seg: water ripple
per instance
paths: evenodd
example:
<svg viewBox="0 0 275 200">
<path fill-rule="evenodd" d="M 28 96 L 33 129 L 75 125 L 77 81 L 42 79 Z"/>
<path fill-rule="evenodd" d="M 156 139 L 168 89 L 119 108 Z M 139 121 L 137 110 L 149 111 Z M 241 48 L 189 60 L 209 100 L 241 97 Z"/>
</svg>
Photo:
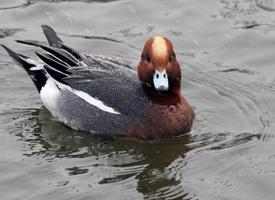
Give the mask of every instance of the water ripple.
<svg viewBox="0 0 275 200">
<path fill-rule="evenodd" d="M 11 5 L 7 4 L 9 5 L 5 5 L 5 4 L 0 6 L 0 10 L 6 10 L 20 8 L 26 7 L 32 4 L 30 1 L 20 1 L 16 4 L 12 3 Z"/>
<path fill-rule="evenodd" d="M 64 0 L 1 1 L 2 42 L 27 55 L 35 50 L 31 47 L 13 45 L 10 40 L 15 37 L 26 38 L 31 35 L 35 40 L 40 40 L 41 35 L 40 24 L 48 23 L 64 36 L 64 40 L 72 47 L 103 54 L 134 57 L 137 63 L 144 40 L 155 34 L 166 35 L 174 41 L 177 57 L 183 67 L 182 91 L 194 108 L 196 115 L 192 131 L 180 138 L 168 140 L 146 141 L 130 138 L 103 138 L 72 130 L 57 121 L 44 108 L 35 89 L 23 70 L 18 70 L 4 51 L 0 53 L 1 105 L 0 112 L 1 166 L 0 193 L 4 199 L 163 199 L 274 199 L 274 173 L 275 157 L 274 151 L 275 109 L 274 48 L 274 21 L 274 0 L 250 0 L 172 1 L 118 1 L 110 4 L 103 1 L 83 0 L 76 1 Z"/>
<path fill-rule="evenodd" d="M 0 28 L 0 39 L 3 38 L 11 36 L 15 34 L 20 31 L 24 31 L 24 29 L 22 28 Z"/>
</svg>

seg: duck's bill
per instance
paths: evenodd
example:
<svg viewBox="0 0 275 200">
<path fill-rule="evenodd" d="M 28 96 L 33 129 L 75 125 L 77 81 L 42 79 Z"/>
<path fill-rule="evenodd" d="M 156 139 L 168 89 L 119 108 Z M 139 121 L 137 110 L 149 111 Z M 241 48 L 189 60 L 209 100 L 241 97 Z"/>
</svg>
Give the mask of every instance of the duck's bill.
<svg viewBox="0 0 275 200">
<path fill-rule="evenodd" d="M 158 71 L 160 70 L 155 70 L 155 72 L 153 78 L 154 88 L 155 86 L 156 91 L 162 92 L 164 91 L 168 91 L 169 89 L 169 85 L 168 76 L 166 70 Z"/>
</svg>

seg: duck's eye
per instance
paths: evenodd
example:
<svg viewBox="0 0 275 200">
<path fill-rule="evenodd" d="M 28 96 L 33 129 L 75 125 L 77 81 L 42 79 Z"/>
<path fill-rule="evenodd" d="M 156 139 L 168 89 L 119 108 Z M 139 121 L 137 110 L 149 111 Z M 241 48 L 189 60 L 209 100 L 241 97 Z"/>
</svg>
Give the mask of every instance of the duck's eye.
<svg viewBox="0 0 275 200">
<path fill-rule="evenodd" d="M 171 62 L 174 58 L 175 60 L 176 56 L 174 52 L 172 52 L 171 56 L 169 58 L 169 62 Z"/>
<path fill-rule="evenodd" d="M 146 53 L 142 56 L 144 56 L 144 60 L 148 62 L 149 64 L 151 60 L 150 56 Z"/>
<path fill-rule="evenodd" d="M 174 51 L 173 50 L 172 55 L 175 59 L 176 57 L 176 55 Z"/>
</svg>

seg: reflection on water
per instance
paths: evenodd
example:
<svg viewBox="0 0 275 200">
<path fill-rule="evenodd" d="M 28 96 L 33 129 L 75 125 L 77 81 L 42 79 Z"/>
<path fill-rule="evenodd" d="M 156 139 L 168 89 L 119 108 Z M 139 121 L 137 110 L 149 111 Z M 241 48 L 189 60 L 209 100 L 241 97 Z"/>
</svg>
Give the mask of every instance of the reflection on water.
<svg viewBox="0 0 275 200">
<path fill-rule="evenodd" d="M 174 176 L 174 168 L 183 167 L 186 165 L 184 159 L 186 153 L 191 149 L 186 145 L 190 143 L 189 134 L 177 140 L 144 141 L 131 138 L 105 138 L 94 136 L 89 133 L 79 132 L 69 129 L 62 124 L 54 120 L 49 113 L 44 107 L 36 110 L 28 110 L 14 111 L 12 114 L 14 118 L 15 128 L 10 129 L 10 133 L 19 137 L 21 142 L 27 145 L 24 156 L 39 158 L 47 161 L 53 163 L 60 159 L 76 159 L 79 161 L 68 167 L 65 168 L 66 176 L 74 176 L 86 174 L 88 180 L 92 176 L 96 176 L 95 182 L 89 183 L 89 185 L 94 184 L 104 185 L 105 184 L 119 184 L 130 179 L 135 178 L 137 182 L 137 191 L 149 198 L 168 197 L 176 193 L 178 197 L 187 195 L 183 188 L 179 186 L 180 180 Z M 59 181 L 56 185 L 57 187 L 70 185 L 70 181 Z M 82 164 L 81 160 L 88 157 Z"/>
<path fill-rule="evenodd" d="M 232 1 L 226 0 L 162 1 L 100 1 L 86 0 L 80 1 L 17 0 L 13 1 L 0 1 L 0 42 L 32 57 L 35 48 L 16 44 L 12 40 L 29 38 L 43 41 L 40 24 L 48 24 L 53 26 L 68 45 L 93 53 L 130 58 L 137 63 L 144 41 L 150 36 L 160 34 L 172 38 L 183 72 L 182 91 L 194 108 L 196 117 L 192 131 L 181 138 L 169 140 L 146 141 L 123 137 L 111 138 L 104 138 L 72 130 L 55 120 L 42 105 L 34 87 L 25 73 L 13 64 L 4 51 L 0 51 L 0 89 L 1 93 L 0 104 L 0 164 L 0 191 L 2 199 L 210 199 L 274 199 L 275 153 L 274 137 L 275 89 L 274 64 L 274 29 L 275 5 L 273 0 L 241 0 Z"/>
<path fill-rule="evenodd" d="M 94 136 L 89 133 L 74 131 L 55 120 L 43 106 L 39 109 L 29 110 L 15 110 L 8 115 L 12 118 L 9 125 L 9 133 L 18 137 L 20 142 L 24 144 L 23 155 L 24 156 L 39 160 L 39 166 L 47 165 L 47 162 L 52 163 L 51 168 L 60 168 L 63 172 L 57 175 L 65 178 L 49 184 L 57 188 L 62 187 L 68 187 L 73 188 L 84 196 L 86 196 L 88 191 L 87 188 L 95 188 L 87 194 L 98 194 L 98 192 L 106 186 L 116 187 L 125 184 L 126 187 L 134 181 L 136 191 L 143 195 L 143 197 L 150 199 L 169 198 L 184 198 L 188 199 L 196 197 L 185 188 L 185 170 L 189 168 L 193 160 L 202 162 L 207 158 L 196 159 L 196 156 L 206 156 L 205 152 L 215 151 L 242 145 L 254 140 L 265 140 L 270 136 L 260 133 L 256 134 L 248 133 L 241 133 L 233 136 L 232 133 L 227 132 L 221 133 L 208 133 L 192 136 L 188 134 L 178 139 L 151 141 L 144 141 L 139 139 L 118 137 L 119 138 L 103 138 L 98 136 Z M 82 182 L 74 183 L 78 176 L 82 176 Z M 195 171 L 198 166 L 194 165 Z M 194 158 L 189 156 L 195 154 Z M 124 188 L 126 193 L 128 188 Z M 118 195 L 118 199 L 122 196 Z"/>
</svg>

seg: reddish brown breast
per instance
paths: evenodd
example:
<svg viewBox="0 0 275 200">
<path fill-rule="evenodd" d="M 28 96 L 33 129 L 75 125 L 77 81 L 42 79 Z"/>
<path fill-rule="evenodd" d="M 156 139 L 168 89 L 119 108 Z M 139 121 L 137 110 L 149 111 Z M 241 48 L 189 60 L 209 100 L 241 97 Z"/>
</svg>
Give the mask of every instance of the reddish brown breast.
<svg viewBox="0 0 275 200">
<path fill-rule="evenodd" d="M 145 139 L 164 138 L 169 138 L 177 136 L 190 131 L 192 126 L 193 120 L 195 115 L 190 104 L 186 101 L 184 97 L 182 97 L 180 103 L 176 105 L 160 105 L 152 103 L 149 104 L 146 116 L 145 123 L 143 124 L 138 123 L 134 123 L 128 130 L 128 135 Z"/>
</svg>

